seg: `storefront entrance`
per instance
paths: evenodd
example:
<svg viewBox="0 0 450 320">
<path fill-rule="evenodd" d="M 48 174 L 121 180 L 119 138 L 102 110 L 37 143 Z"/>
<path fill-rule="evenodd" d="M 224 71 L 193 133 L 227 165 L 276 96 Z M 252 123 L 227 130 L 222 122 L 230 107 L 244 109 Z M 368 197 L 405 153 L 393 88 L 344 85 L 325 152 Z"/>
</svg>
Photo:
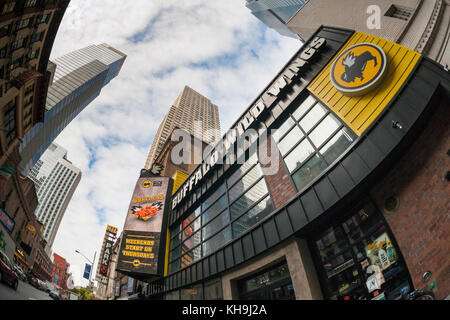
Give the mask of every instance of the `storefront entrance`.
<svg viewBox="0 0 450 320">
<path fill-rule="evenodd" d="M 257 274 L 251 276 L 238 282 L 239 294 L 239 299 L 244 300 L 295 300 L 295 295 L 287 264 L 283 263 Z"/>
<path fill-rule="evenodd" d="M 369 200 L 364 206 L 339 220 L 335 220 L 333 224 L 327 226 L 310 241 L 311 250 L 319 276 L 323 293 L 325 299 L 340 300 L 348 300 L 385 299 L 394 300 L 400 298 L 400 294 L 409 292 L 412 287 L 408 271 L 393 237 L 384 219 Z"/>
</svg>

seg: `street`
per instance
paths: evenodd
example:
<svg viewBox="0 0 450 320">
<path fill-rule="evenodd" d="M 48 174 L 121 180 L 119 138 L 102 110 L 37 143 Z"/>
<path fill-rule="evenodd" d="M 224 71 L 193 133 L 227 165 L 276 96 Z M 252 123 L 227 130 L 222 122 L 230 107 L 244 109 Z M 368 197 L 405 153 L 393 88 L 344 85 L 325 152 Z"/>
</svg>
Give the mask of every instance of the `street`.
<svg viewBox="0 0 450 320">
<path fill-rule="evenodd" d="M 52 299 L 47 292 L 38 290 L 26 282 L 20 281 L 17 290 L 15 290 L 9 286 L 5 282 L 0 283 L 0 300 L 52 300 Z"/>
</svg>

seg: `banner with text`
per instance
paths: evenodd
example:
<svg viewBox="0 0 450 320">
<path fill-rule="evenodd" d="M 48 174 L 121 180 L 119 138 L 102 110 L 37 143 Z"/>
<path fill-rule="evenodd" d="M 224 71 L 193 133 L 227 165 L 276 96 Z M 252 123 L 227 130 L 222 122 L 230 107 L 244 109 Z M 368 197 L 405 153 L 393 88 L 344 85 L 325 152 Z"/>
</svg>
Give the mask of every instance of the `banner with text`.
<svg viewBox="0 0 450 320">
<path fill-rule="evenodd" d="M 159 276 L 163 274 L 164 267 L 165 245 L 167 225 L 167 210 L 169 210 L 168 203 L 172 186 L 172 180 L 168 177 L 143 177 L 138 179 L 127 214 L 124 227 L 117 266 L 117 270 L 123 273 L 139 277 L 154 276 Z"/>
</svg>

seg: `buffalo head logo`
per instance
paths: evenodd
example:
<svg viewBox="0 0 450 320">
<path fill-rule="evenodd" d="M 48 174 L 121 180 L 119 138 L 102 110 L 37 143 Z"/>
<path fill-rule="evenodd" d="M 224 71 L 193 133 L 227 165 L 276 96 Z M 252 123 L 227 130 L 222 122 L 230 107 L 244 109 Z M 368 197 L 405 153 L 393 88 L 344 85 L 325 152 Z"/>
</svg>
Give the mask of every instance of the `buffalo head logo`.
<svg viewBox="0 0 450 320">
<path fill-rule="evenodd" d="M 360 55 L 356 56 L 350 51 L 345 57 L 342 62 L 342 65 L 345 66 L 345 71 L 340 78 L 347 83 L 354 82 L 356 78 L 360 78 L 362 82 L 364 79 L 363 73 L 366 67 L 368 61 L 374 60 L 374 66 L 377 66 L 378 63 L 376 57 L 372 55 L 369 51 L 366 51 Z"/>
</svg>

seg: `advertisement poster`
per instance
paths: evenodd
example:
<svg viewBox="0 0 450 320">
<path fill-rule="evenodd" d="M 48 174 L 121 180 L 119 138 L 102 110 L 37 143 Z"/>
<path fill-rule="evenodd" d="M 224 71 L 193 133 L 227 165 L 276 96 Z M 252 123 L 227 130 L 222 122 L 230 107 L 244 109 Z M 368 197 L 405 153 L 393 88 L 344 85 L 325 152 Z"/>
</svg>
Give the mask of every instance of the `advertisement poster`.
<svg viewBox="0 0 450 320">
<path fill-rule="evenodd" d="M 138 179 L 128 210 L 124 226 L 117 268 L 121 272 L 138 276 L 143 276 L 162 275 L 165 251 L 165 244 L 170 193 L 173 182 L 169 177 L 142 177 Z"/>
<path fill-rule="evenodd" d="M 370 244 L 366 248 L 366 254 L 370 261 L 370 265 L 374 265 L 378 266 L 382 270 L 386 270 L 389 266 L 397 261 L 397 256 L 395 250 L 391 241 L 387 234 L 388 233 L 383 233 Z"/>
</svg>

